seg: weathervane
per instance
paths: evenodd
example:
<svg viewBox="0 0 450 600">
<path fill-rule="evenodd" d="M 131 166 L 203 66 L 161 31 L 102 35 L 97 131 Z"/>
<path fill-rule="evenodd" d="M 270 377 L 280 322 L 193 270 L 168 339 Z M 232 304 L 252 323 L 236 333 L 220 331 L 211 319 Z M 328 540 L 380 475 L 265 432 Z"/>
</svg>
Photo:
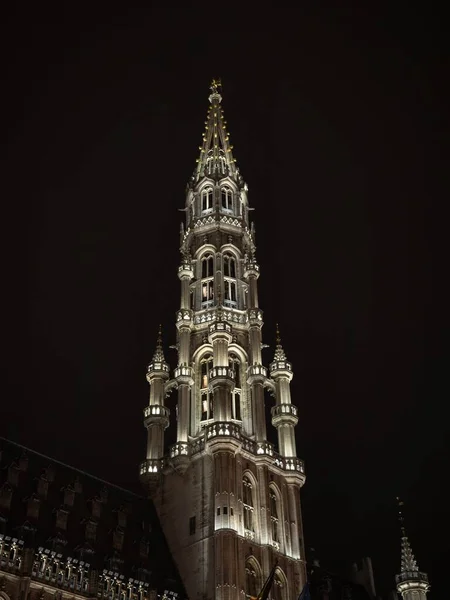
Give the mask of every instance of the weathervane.
<svg viewBox="0 0 450 600">
<path fill-rule="evenodd" d="M 219 93 L 219 88 L 223 87 L 222 86 L 220 77 L 219 79 L 212 79 L 211 85 L 210 88 L 214 94 Z"/>
</svg>

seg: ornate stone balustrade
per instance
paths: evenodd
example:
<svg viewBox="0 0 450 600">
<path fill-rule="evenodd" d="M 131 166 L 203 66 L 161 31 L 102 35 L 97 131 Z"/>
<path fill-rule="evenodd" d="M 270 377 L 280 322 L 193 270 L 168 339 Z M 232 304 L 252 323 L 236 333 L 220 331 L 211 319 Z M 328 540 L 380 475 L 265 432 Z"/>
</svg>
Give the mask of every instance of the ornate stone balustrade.
<svg viewBox="0 0 450 600">
<path fill-rule="evenodd" d="M 250 385 L 256 381 L 260 381 L 262 383 L 267 377 L 267 369 L 262 365 L 260 364 L 250 365 L 247 372 L 247 380 Z"/>
<path fill-rule="evenodd" d="M 296 457 L 288 457 L 290 458 L 283 457 L 276 453 L 275 454 L 275 465 L 284 470 L 289 471 L 295 471 L 300 473 L 305 474 L 304 462 L 300 459 Z"/>
<path fill-rule="evenodd" d="M 285 415 L 291 415 L 297 418 L 297 414 L 298 410 L 296 406 L 292 404 L 280 404 L 271 408 L 271 411 L 272 417 L 277 417 Z"/>
<path fill-rule="evenodd" d="M 232 334 L 232 330 L 231 325 L 230 326 L 227 322 L 221 321 L 216 321 L 209 326 L 209 334 L 221 333 L 225 333 L 230 335 Z"/>
<path fill-rule="evenodd" d="M 181 309 L 177 311 L 176 316 L 176 324 L 178 325 L 181 323 L 186 323 L 187 325 L 191 322 L 193 314 L 193 312 L 189 309 Z"/>
<path fill-rule="evenodd" d="M 160 473 L 164 465 L 164 459 L 147 459 L 141 463 L 140 466 L 139 472 L 141 476 L 146 475 L 154 475 Z"/>
<path fill-rule="evenodd" d="M 292 364 L 286 360 L 276 360 L 271 363 L 269 367 L 270 371 L 271 374 L 277 371 L 287 371 L 292 374 Z"/>
<path fill-rule="evenodd" d="M 205 427 L 205 435 L 207 440 L 220 436 L 232 437 L 238 440 L 242 439 L 241 438 L 241 427 L 236 424 L 228 422 L 215 422 Z"/>
<path fill-rule="evenodd" d="M 169 365 L 164 361 L 154 361 L 149 364 L 147 370 L 147 380 L 148 380 L 153 376 L 157 375 L 160 373 L 164 373 L 163 377 L 169 374 Z"/>
<path fill-rule="evenodd" d="M 183 261 L 178 268 L 178 277 L 181 279 L 186 277 L 190 279 L 194 277 L 193 267 L 192 263 L 191 263 L 187 261 Z"/>
<path fill-rule="evenodd" d="M 32 578 L 55 587 L 60 588 L 67 589 L 82 595 L 91 595 L 90 580 L 91 567 L 89 563 L 69 556 L 65 557 L 51 550 L 39 547 L 34 556 L 32 570 L 31 574 Z"/>
<path fill-rule="evenodd" d="M 395 580 L 397 584 L 400 583 L 406 583 L 410 581 L 413 582 L 418 582 L 423 581 L 424 584 L 428 584 L 428 574 L 417 571 L 406 571 L 395 576 Z"/>
<path fill-rule="evenodd" d="M 144 408 L 144 416 L 147 420 L 147 418 L 155 417 L 169 419 L 170 414 L 170 410 L 166 407 L 162 405 L 151 405 Z"/>
<path fill-rule="evenodd" d="M 253 308 L 248 310 L 248 319 L 251 325 L 262 325 L 263 323 L 263 310 Z"/>
<path fill-rule="evenodd" d="M 274 456 L 275 452 L 274 451 L 274 446 L 270 442 L 264 441 L 262 442 L 255 442 L 255 447 L 257 456 L 265 455 L 270 456 Z"/>
<path fill-rule="evenodd" d="M 212 389 L 215 385 L 222 384 L 227 384 L 233 386 L 234 384 L 234 372 L 231 368 L 227 367 L 215 367 L 210 371 L 209 381 L 209 385 Z"/>
<path fill-rule="evenodd" d="M 186 365 L 181 365 L 174 370 L 174 377 L 177 381 L 178 384 L 184 384 L 191 385 L 193 382 L 193 369 Z"/>
<path fill-rule="evenodd" d="M 177 442 L 170 447 L 170 457 L 173 458 L 180 456 L 188 456 L 189 454 L 189 443 L 187 442 Z"/>
<path fill-rule="evenodd" d="M 224 307 L 222 315 L 222 319 L 225 321 L 244 324 L 248 319 L 248 314 L 234 310 L 229 310 Z M 201 313 L 194 316 L 194 322 L 196 325 L 215 321 L 217 317 L 215 308 L 211 310 L 207 310 Z"/>
<path fill-rule="evenodd" d="M 305 474 L 304 462 L 300 459 L 296 457 L 283 457 L 276 452 L 272 443 L 265 441 L 257 442 L 247 437 L 242 434 L 241 425 L 231 422 L 214 422 L 205 426 L 203 436 L 198 438 L 192 442 L 186 443 L 189 447 L 188 454 L 191 457 L 204 451 L 208 441 L 223 437 L 230 437 L 240 441 L 242 450 L 261 458 L 265 457 L 273 462 L 275 466 L 287 472 Z"/>
</svg>

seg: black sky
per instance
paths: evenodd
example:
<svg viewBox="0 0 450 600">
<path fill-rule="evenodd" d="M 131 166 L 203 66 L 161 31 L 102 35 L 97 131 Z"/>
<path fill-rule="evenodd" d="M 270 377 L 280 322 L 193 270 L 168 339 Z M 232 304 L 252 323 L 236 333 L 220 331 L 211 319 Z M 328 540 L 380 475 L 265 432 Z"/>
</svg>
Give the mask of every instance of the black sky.
<svg viewBox="0 0 450 600">
<path fill-rule="evenodd" d="M 444 224 L 437 207 L 449 196 L 443 170 L 448 129 L 445 87 L 449 70 L 443 17 L 431 3 L 424 13 L 398 2 L 394 7 L 377 3 L 369 13 L 355 5 L 290 8 L 290 3 L 246 6 L 196 2 L 117 12 L 103 8 L 12 11 L 3 17 L 3 113 L 6 150 L 2 200 L 3 397 L 0 408 L 1 435 L 129 488 L 137 484 L 137 465 L 146 453 L 142 411 L 147 399 L 146 365 L 153 354 L 158 324 L 163 322 L 166 357 L 174 367 L 175 313 L 179 305 L 178 248 L 185 185 L 194 168 L 206 116 L 209 80 L 220 75 L 223 83 L 223 105 L 239 167 L 248 184 L 257 237 L 257 257 L 261 266 L 260 303 L 265 315 L 265 364 L 273 357 L 275 324 L 279 322 L 284 348 L 294 366 L 293 401 L 299 406 L 298 453 L 306 460 L 308 477 L 303 496 L 306 541 L 328 564 L 372 556 L 379 592 L 390 589 L 399 566 L 399 539 L 394 499 L 400 493 L 407 503 L 407 529 L 421 569 L 429 572 L 435 599 L 444 589 L 449 473 L 448 381 L 448 323 L 440 289 L 448 278 Z"/>
</svg>

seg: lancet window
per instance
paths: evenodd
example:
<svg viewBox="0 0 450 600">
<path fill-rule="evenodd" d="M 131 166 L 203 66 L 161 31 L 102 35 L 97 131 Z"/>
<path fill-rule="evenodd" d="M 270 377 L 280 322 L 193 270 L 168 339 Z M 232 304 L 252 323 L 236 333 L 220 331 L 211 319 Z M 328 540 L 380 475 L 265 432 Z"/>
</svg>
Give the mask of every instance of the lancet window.
<svg viewBox="0 0 450 600">
<path fill-rule="evenodd" d="M 242 420 L 241 411 L 241 396 L 242 392 L 241 383 L 242 380 L 241 375 L 241 364 L 239 359 L 235 354 L 231 354 L 229 359 L 229 363 L 230 367 L 234 372 L 235 381 L 235 385 L 233 391 L 231 392 L 232 396 L 232 418 L 238 420 Z"/>
<path fill-rule="evenodd" d="M 273 584 L 271 592 L 272 600 L 285 600 L 286 596 L 286 580 L 282 572 L 278 568 L 275 573 Z"/>
<path fill-rule="evenodd" d="M 244 512 L 243 517 L 245 534 L 249 537 L 254 537 L 254 490 L 252 482 L 248 476 L 244 474 L 243 481 L 243 508 Z"/>
<path fill-rule="evenodd" d="M 280 533 L 279 508 L 278 497 L 277 493 L 272 485 L 269 489 L 270 507 L 271 531 L 272 538 L 272 542 L 274 546 L 279 547 L 280 539 Z"/>
<path fill-rule="evenodd" d="M 257 597 L 260 591 L 261 585 L 261 571 L 258 563 L 254 558 L 246 559 L 245 568 L 245 578 L 246 584 L 245 588 L 246 598 L 253 598 Z"/>
<path fill-rule="evenodd" d="M 214 258 L 212 254 L 207 254 L 202 258 L 201 263 L 202 272 L 201 287 L 201 304 L 202 308 L 207 308 L 213 305 L 214 299 Z"/>
<path fill-rule="evenodd" d="M 203 189 L 201 193 L 201 199 L 202 213 L 206 214 L 207 213 L 212 212 L 213 208 L 213 196 L 214 198 L 213 189 L 210 187 L 206 187 L 208 188 Z"/>
<path fill-rule="evenodd" d="M 207 354 L 201 359 L 200 366 L 200 376 L 201 412 L 201 421 L 206 421 L 213 418 L 213 395 L 209 388 L 209 379 L 210 373 L 213 367 L 213 358 L 211 354 Z"/>
<path fill-rule="evenodd" d="M 221 208 L 223 212 L 232 212 L 233 210 L 233 193 L 231 189 L 226 186 L 221 188 Z"/>
<path fill-rule="evenodd" d="M 224 304 L 231 307 L 236 307 L 237 303 L 237 292 L 236 269 L 236 260 L 234 256 L 230 254 L 225 254 L 223 257 L 224 288 Z"/>
</svg>

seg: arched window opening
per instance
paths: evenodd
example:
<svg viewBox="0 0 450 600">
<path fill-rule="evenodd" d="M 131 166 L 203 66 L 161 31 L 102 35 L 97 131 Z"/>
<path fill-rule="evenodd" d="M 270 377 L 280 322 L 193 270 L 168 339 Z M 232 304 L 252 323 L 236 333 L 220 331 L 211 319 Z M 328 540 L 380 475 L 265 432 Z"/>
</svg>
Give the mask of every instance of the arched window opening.
<svg viewBox="0 0 450 600">
<path fill-rule="evenodd" d="M 201 308 L 207 308 L 213 305 L 214 297 L 214 259 L 211 253 L 202 258 L 201 265 L 202 269 L 201 290 Z"/>
<path fill-rule="evenodd" d="M 259 565 L 255 559 L 251 558 L 246 560 L 245 567 L 245 593 L 247 598 L 251 597 L 256 598 L 260 592 L 261 582 L 261 571 Z"/>
<path fill-rule="evenodd" d="M 223 257 L 224 288 L 224 305 L 231 307 L 237 307 L 237 292 L 236 269 L 236 261 L 235 257 L 229 254 L 225 254 Z"/>
<path fill-rule="evenodd" d="M 269 490 L 270 506 L 271 529 L 272 541 L 273 545 L 279 548 L 280 539 L 280 535 L 279 528 L 280 528 L 279 521 L 279 514 L 278 497 L 276 492 L 272 486 Z"/>
<path fill-rule="evenodd" d="M 223 257 L 223 265 L 224 275 L 225 277 L 236 278 L 236 261 L 234 256 L 229 254 L 225 254 Z"/>
<path fill-rule="evenodd" d="M 209 388 L 209 379 L 210 373 L 213 367 L 213 358 L 211 354 L 207 354 L 201 359 L 200 366 L 200 383 L 201 405 L 201 421 L 207 421 L 213 418 L 213 395 Z"/>
<path fill-rule="evenodd" d="M 229 366 L 234 372 L 235 381 L 235 385 L 233 391 L 231 392 L 232 396 L 232 418 L 236 420 L 242 420 L 241 411 L 241 397 L 242 393 L 241 382 L 241 364 L 239 359 L 235 354 L 231 354 L 229 358 Z"/>
<path fill-rule="evenodd" d="M 233 210 L 233 193 L 231 189 L 226 186 L 221 189 L 221 208 L 223 212 L 232 212 Z"/>
<path fill-rule="evenodd" d="M 271 590 L 271 594 L 272 600 L 286 600 L 286 580 L 282 572 L 278 568 L 275 572 L 272 589 Z"/>
<path fill-rule="evenodd" d="M 254 537 L 254 491 L 252 483 L 248 476 L 244 475 L 243 480 L 243 495 L 244 525 L 245 535 L 252 538 Z"/>
<path fill-rule="evenodd" d="M 213 208 L 213 188 L 209 187 L 202 190 L 201 197 L 202 213 L 207 213 L 212 212 Z"/>
</svg>

